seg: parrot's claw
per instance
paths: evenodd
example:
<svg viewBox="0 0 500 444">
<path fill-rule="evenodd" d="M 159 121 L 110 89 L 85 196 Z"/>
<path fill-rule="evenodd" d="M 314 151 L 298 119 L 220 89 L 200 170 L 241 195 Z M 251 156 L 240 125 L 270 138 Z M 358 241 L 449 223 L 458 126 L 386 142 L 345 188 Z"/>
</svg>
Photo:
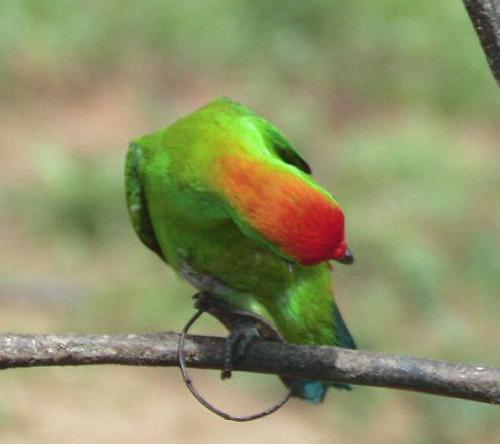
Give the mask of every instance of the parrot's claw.
<svg viewBox="0 0 500 444">
<path fill-rule="evenodd" d="M 255 323 L 248 321 L 241 321 L 234 326 L 230 333 L 226 338 L 224 344 L 224 351 L 223 355 L 224 361 L 224 369 L 221 373 L 221 379 L 227 379 L 231 377 L 231 374 L 234 367 L 234 363 L 240 360 L 244 357 L 250 343 L 255 339 L 260 338 L 260 334 Z"/>
</svg>

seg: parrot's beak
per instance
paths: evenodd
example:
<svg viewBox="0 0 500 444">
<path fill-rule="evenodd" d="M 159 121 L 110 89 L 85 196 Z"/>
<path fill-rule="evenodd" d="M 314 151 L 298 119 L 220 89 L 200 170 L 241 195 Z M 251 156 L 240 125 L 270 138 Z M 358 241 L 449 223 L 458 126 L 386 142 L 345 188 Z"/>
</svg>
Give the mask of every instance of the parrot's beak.
<svg viewBox="0 0 500 444">
<path fill-rule="evenodd" d="M 353 263 L 354 261 L 354 257 L 351 251 L 347 248 L 344 254 L 344 256 L 338 259 L 334 259 L 338 262 L 348 265 Z"/>
</svg>

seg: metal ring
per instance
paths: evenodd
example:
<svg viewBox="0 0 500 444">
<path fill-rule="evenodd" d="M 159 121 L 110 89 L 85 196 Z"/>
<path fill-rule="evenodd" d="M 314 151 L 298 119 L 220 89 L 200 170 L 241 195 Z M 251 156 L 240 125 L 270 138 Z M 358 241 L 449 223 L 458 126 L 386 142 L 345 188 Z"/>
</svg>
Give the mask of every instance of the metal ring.
<svg viewBox="0 0 500 444">
<path fill-rule="evenodd" d="M 227 413 L 219 409 L 203 398 L 195 388 L 190 377 L 185 363 L 184 350 L 185 339 L 189 330 L 194 323 L 204 312 L 204 310 L 199 309 L 192 317 L 184 327 L 180 335 L 178 345 L 178 356 L 180 368 L 182 373 L 183 379 L 187 387 L 197 401 L 210 411 L 215 414 L 224 419 L 239 422 L 243 422 L 255 420 L 269 415 L 273 413 L 283 406 L 290 398 L 292 394 L 292 389 L 289 390 L 282 400 L 265 410 L 251 415 L 239 416 L 235 416 Z"/>
</svg>

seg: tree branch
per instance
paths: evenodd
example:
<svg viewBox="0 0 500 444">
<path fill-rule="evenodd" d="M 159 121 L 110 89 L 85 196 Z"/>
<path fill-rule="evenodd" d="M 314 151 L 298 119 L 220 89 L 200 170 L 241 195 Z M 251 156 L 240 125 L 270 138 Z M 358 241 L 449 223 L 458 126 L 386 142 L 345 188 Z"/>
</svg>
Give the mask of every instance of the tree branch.
<svg viewBox="0 0 500 444">
<path fill-rule="evenodd" d="M 491 71 L 497 82 L 500 86 L 500 0 L 462 0 L 481 42 L 482 47 L 488 61 Z"/>
<path fill-rule="evenodd" d="M 500 368 L 492 368 L 411 357 L 323 346 L 305 346 L 260 340 L 256 340 L 249 347 L 247 355 L 235 366 L 238 370 L 347 383 L 410 390 L 431 394 L 461 398 L 500 405 Z M 169 333 L 100 335 L 88 334 L 58 334 L 36 335 L 0 334 L 0 369 L 25 367 L 102 364 L 111 364 L 155 366 L 179 366 L 177 349 L 179 334 Z M 190 367 L 213 369 L 223 369 L 223 339 L 203 336 L 188 336 L 185 345 L 186 362 Z"/>
</svg>

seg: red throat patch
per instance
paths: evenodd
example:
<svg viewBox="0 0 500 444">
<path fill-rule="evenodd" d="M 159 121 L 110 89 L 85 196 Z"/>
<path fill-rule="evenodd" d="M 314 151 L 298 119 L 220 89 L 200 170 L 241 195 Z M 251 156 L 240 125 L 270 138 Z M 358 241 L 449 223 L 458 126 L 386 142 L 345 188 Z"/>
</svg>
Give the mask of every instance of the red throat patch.
<svg viewBox="0 0 500 444">
<path fill-rule="evenodd" d="M 336 258 L 340 246 L 345 245 L 344 234 L 344 216 L 341 208 L 330 198 L 312 186 L 300 176 L 266 162 L 227 155 L 220 158 L 217 170 L 217 179 L 220 187 L 227 196 L 229 201 L 249 224 L 271 242 L 278 245 L 284 253 L 305 265 L 310 265 Z"/>
</svg>

